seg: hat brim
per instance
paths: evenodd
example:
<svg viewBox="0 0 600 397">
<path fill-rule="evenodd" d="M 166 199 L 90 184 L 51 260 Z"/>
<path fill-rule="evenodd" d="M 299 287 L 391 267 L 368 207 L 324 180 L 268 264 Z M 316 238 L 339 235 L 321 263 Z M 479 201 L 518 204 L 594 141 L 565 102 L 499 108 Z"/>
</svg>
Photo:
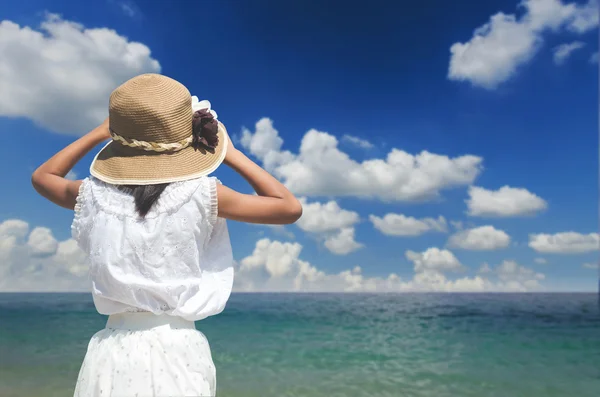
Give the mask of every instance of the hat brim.
<svg viewBox="0 0 600 397">
<path fill-rule="evenodd" d="M 105 145 L 95 157 L 90 167 L 90 174 L 98 179 L 110 184 L 121 185 L 146 185 L 184 181 L 208 175 L 215 171 L 223 162 L 226 154 L 229 138 L 225 127 L 219 122 L 218 134 L 219 142 L 213 153 L 202 149 L 195 149 L 191 146 L 175 152 L 150 152 L 125 146 L 118 142 L 112 141 Z"/>
</svg>

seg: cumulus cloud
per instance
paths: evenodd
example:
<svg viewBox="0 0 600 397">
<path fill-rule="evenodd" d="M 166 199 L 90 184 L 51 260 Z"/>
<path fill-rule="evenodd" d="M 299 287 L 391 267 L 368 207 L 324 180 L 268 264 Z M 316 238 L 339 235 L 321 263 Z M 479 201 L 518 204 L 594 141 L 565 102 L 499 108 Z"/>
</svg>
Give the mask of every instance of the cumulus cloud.
<svg viewBox="0 0 600 397">
<path fill-rule="evenodd" d="M 338 233 L 327 237 L 324 244 L 326 248 L 330 250 L 333 253 L 339 255 L 346 255 L 363 247 L 364 245 L 355 241 L 355 228 L 341 228 Z"/>
<path fill-rule="evenodd" d="M 597 233 L 582 234 L 571 231 L 552 234 L 530 234 L 529 239 L 529 247 L 540 253 L 561 254 L 577 254 L 598 251 L 600 247 L 600 235 Z"/>
<path fill-rule="evenodd" d="M 469 197 L 466 201 L 468 209 L 468 215 L 472 216 L 487 217 L 511 217 L 532 215 L 548 208 L 548 204 L 545 200 L 523 188 L 515 188 L 508 186 L 504 186 L 495 191 L 475 186 L 471 186 L 468 191 Z"/>
<path fill-rule="evenodd" d="M 358 212 L 350 211 L 341 208 L 336 201 L 332 200 L 326 203 L 316 202 L 309 202 L 304 196 L 300 200 L 303 207 L 303 212 L 302 217 L 295 223 L 298 227 L 306 232 L 311 233 L 324 240 L 324 246 L 333 253 L 339 255 L 346 255 L 364 246 L 354 240 L 355 232 L 354 225 L 359 222 L 360 218 Z"/>
<path fill-rule="evenodd" d="M 536 264 L 546 264 L 549 262 L 544 258 L 538 257 L 540 258 L 535 258 L 534 261 Z"/>
<path fill-rule="evenodd" d="M 430 248 L 424 252 L 418 253 L 406 251 L 406 257 L 414 263 L 415 276 L 410 282 L 404 285 L 418 291 L 452 291 L 481 292 L 485 291 L 504 292 L 521 292 L 538 290 L 541 288 L 540 281 L 545 279 L 545 275 L 519 265 L 515 261 L 505 260 L 499 265 L 492 267 L 486 263 L 481 266 L 475 277 L 465 277 L 454 280 L 449 280 L 444 273 L 448 271 L 463 271 L 464 267 L 450 251 L 436 248 Z"/>
<path fill-rule="evenodd" d="M 418 236 L 430 231 L 447 232 L 447 221 L 443 216 L 439 216 L 437 219 L 431 218 L 425 218 L 419 219 L 401 214 L 389 213 L 383 217 L 379 217 L 374 215 L 370 215 L 369 218 L 375 228 L 385 235 L 394 236 L 400 236 L 404 237 L 411 236 Z"/>
<path fill-rule="evenodd" d="M 11 219 L 0 223 L 0 291 L 85 291 L 90 289 L 87 280 L 87 266 L 85 262 L 85 255 L 78 247 L 76 242 L 72 239 L 58 242 L 54 237 L 50 229 L 42 227 L 37 227 L 30 231 L 29 224 L 21 220 Z"/>
<path fill-rule="evenodd" d="M 465 270 L 458 260 L 450 251 L 431 248 L 422 253 L 409 251 L 405 254 L 414 265 L 415 273 L 412 278 L 404 280 L 395 273 L 384 276 L 369 277 L 363 274 L 363 270 L 359 265 L 338 273 L 326 273 L 300 258 L 302 246 L 296 243 L 283 243 L 266 239 L 257 242 L 254 252 L 243 260 L 237 270 L 234 287 L 235 291 L 277 291 L 286 292 L 290 291 L 333 292 L 474 292 L 497 291 L 525 291 L 539 288 L 538 280 L 543 279 L 543 275 L 529 271 L 525 268 L 502 265 L 490 270 L 488 275 L 480 274 L 473 277 L 464 277 L 453 279 L 448 278 L 445 273 Z"/>
<path fill-rule="evenodd" d="M 277 241 L 272 242 L 268 239 L 261 239 L 256 244 L 253 254 L 245 258 L 240 262 L 241 266 L 240 270 L 244 271 L 259 268 L 263 268 L 269 276 L 277 278 L 284 276 L 291 271 L 295 261 L 299 256 L 302 246 L 298 243 L 281 242 Z"/>
<path fill-rule="evenodd" d="M 585 43 L 578 41 L 574 41 L 574 42 L 562 44 L 558 46 L 553 49 L 553 58 L 556 65 L 562 65 L 568 58 L 573 52 L 584 47 Z"/>
<path fill-rule="evenodd" d="M 33 255 L 42 256 L 51 255 L 56 253 L 58 246 L 58 242 L 54 237 L 50 229 L 43 227 L 35 227 L 31 232 L 27 241 L 27 245 L 30 249 L 30 253 Z"/>
<path fill-rule="evenodd" d="M 110 92 L 123 82 L 136 75 L 147 72 L 160 72 L 160 63 L 151 57 L 149 48 L 144 44 L 131 41 L 108 28 L 87 28 L 75 22 L 64 20 L 56 14 L 47 14 L 39 29 L 19 25 L 6 19 L 0 22 L 0 98 L 0 116 L 29 118 L 42 127 L 60 133 L 76 135 L 82 135 L 100 123 L 108 114 L 107 104 Z"/>
<path fill-rule="evenodd" d="M 460 231 L 449 237 L 448 246 L 454 248 L 459 248 L 467 250 L 477 250 L 481 251 L 490 250 L 495 250 L 508 247 L 511 241 L 510 237 L 505 231 L 497 229 L 490 225 L 488 225 Z"/>
<path fill-rule="evenodd" d="M 286 186 L 297 195 L 338 197 L 347 196 L 366 198 L 374 198 L 386 201 L 413 201 L 431 199 L 439 196 L 441 190 L 471 184 L 482 170 L 482 158 L 470 154 L 453 158 L 424 151 L 415 155 L 393 148 L 384 159 L 374 159 L 358 162 L 339 149 L 337 138 L 330 134 L 311 129 L 302 138 L 299 153 L 295 154 L 288 150 L 282 150 L 283 140 L 269 118 L 263 118 L 257 122 L 254 133 L 244 128 L 240 141 L 242 146 L 262 162 L 265 168 L 283 181 Z"/>
<path fill-rule="evenodd" d="M 593 64 L 597 64 L 598 62 L 598 52 L 596 52 L 592 54 L 589 59 L 589 62 Z"/>
<path fill-rule="evenodd" d="M 364 139 L 357 137 L 349 135 L 344 135 L 342 138 L 343 140 L 363 149 L 369 149 L 374 147 L 374 145 L 370 142 Z"/>
<path fill-rule="evenodd" d="M 366 279 L 362 276 L 360 267 L 355 267 L 351 270 L 344 271 L 337 274 L 327 274 L 313 266 L 309 262 L 301 260 L 299 256 L 303 247 L 297 243 L 284 243 L 267 239 L 262 239 L 257 242 L 253 253 L 249 256 L 242 259 L 236 273 L 234 288 L 237 291 L 277 291 L 281 292 L 296 291 L 361 291 L 369 289 L 376 291 L 380 290 L 388 284 L 394 284 L 399 278 L 392 274 L 386 279 L 378 278 Z"/>
<path fill-rule="evenodd" d="M 528 291 L 535 290 L 540 288 L 540 281 L 545 280 L 545 275 L 520 265 L 516 262 L 512 260 L 505 260 L 492 271 L 497 276 L 499 286 L 503 289 L 510 291 Z"/>
<path fill-rule="evenodd" d="M 490 21 L 474 30 L 472 38 L 465 43 L 457 42 L 450 47 L 451 54 L 448 75 L 449 80 L 469 82 L 473 85 L 488 89 L 494 89 L 500 84 L 510 79 L 519 69 L 533 58 L 543 44 L 543 36 L 548 32 L 568 31 L 578 34 L 584 33 L 598 26 L 598 9 L 596 0 L 589 0 L 586 4 L 564 3 L 559 0 L 524 0 L 519 3 L 519 7 L 525 10 L 520 18 L 513 14 L 498 13 L 490 17 Z"/>
<path fill-rule="evenodd" d="M 326 203 L 315 202 L 309 203 L 305 197 L 300 198 L 303 209 L 302 217 L 295 224 L 303 230 L 308 232 L 319 233 L 335 231 L 356 224 L 360 218 L 357 212 L 345 210 L 340 207 L 337 202 L 332 200 Z"/>
<path fill-rule="evenodd" d="M 442 272 L 451 271 L 459 271 L 464 270 L 463 266 L 450 250 L 441 250 L 438 248 L 432 247 L 421 253 L 408 250 L 405 254 L 406 258 L 414 263 L 414 270 L 418 273 L 428 271 Z"/>
</svg>

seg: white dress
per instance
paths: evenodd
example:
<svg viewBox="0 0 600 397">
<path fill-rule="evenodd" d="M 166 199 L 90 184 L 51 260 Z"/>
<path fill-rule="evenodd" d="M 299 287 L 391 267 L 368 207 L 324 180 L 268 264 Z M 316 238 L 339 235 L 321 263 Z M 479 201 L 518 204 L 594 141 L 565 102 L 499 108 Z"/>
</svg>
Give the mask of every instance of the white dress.
<svg viewBox="0 0 600 397">
<path fill-rule="evenodd" d="M 72 228 L 73 237 L 88 255 L 93 300 L 99 313 L 109 316 L 106 327 L 91 338 L 78 378 L 74 395 L 78 397 L 115 396 L 216 396 L 216 375 L 209 345 L 204 335 L 196 329 L 194 322 L 219 313 L 223 310 L 231 292 L 233 281 L 233 259 L 226 221 L 217 217 L 216 177 L 206 177 L 169 184 L 144 219 L 137 216 L 133 197 L 91 176 L 83 181 L 77 201 Z"/>
</svg>

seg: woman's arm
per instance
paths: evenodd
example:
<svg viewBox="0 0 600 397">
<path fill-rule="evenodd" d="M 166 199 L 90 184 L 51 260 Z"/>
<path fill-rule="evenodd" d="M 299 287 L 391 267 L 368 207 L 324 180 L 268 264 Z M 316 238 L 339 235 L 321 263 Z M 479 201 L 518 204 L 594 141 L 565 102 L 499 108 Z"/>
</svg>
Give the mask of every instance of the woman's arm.
<svg viewBox="0 0 600 397">
<path fill-rule="evenodd" d="M 288 189 L 275 178 L 252 161 L 239 151 L 229 141 L 226 157 L 224 162 L 238 173 L 252 185 L 258 196 L 240 193 L 222 185 L 217 185 L 218 207 L 218 216 L 225 218 L 249 223 L 272 224 L 288 224 L 296 222 L 302 214 L 302 205 Z"/>
<path fill-rule="evenodd" d="M 81 185 L 81 180 L 74 181 L 63 178 L 74 166 L 78 161 L 97 145 L 110 137 L 107 118 L 103 123 L 56 154 L 39 167 L 32 175 L 32 183 L 36 191 L 41 195 L 56 204 L 69 209 L 73 209 L 75 205 L 80 185 Z"/>
</svg>

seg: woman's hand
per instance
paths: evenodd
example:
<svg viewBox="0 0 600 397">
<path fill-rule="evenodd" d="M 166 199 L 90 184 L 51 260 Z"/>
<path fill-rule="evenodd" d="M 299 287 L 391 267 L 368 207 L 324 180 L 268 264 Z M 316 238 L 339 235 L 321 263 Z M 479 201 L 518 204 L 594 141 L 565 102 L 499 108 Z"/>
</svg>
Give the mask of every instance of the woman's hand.
<svg viewBox="0 0 600 397">
<path fill-rule="evenodd" d="M 227 144 L 226 153 L 224 161 L 225 165 L 232 166 L 239 157 L 240 152 L 234 147 L 232 140 L 228 135 L 227 138 Z"/>
<path fill-rule="evenodd" d="M 111 136 L 109 128 L 109 118 L 107 117 L 102 123 L 102 124 L 97 127 L 93 130 L 88 133 L 94 135 L 95 138 L 98 139 L 99 143 L 107 140 L 111 138 Z"/>
</svg>

